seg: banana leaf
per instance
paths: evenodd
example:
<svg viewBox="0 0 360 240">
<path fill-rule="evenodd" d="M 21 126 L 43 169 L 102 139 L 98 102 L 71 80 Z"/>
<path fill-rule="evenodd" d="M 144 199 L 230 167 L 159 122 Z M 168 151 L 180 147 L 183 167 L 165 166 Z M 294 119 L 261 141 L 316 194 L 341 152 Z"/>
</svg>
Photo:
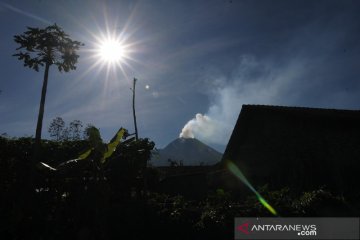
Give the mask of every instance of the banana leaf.
<svg viewBox="0 0 360 240">
<path fill-rule="evenodd" d="M 39 170 L 49 171 L 50 172 L 56 171 L 58 170 L 45 163 L 41 162 L 40 162 L 36 165 Z"/>
<path fill-rule="evenodd" d="M 60 164 L 55 168 L 52 167 L 47 164 L 40 162 L 37 166 L 39 169 L 47 171 L 53 171 L 71 169 L 79 167 L 84 164 L 80 164 L 82 163 L 86 163 L 80 160 L 84 160 L 88 159 L 92 152 L 93 152 L 94 148 L 90 148 L 84 152 L 79 155 L 76 159 L 69 160 L 64 162 Z M 101 159 L 100 159 L 102 164 L 104 164 L 108 158 L 110 158 L 115 151 L 121 140 L 123 138 L 127 137 L 127 133 L 126 129 L 122 128 L 120 128 L 111 141 L 107 144 L 106 149 Z"/>
<path fill-rule="evenodd" d="M 80 155 L 79 156 L 77 159 L 82 160 L 87 158 L 90 154 L 94 148 L 92 148 L 86 151 Z"/>
<path fill-rule="evenodd" d="M 107 146 L 106 150 L 101 160 L 102 164 L 103 163 L 113 154 L 116 149 L 116 148 L 119 144 L 122 138 L 124 138 L 126 131 L 124 128 L 120 128 L 116 134 L 112 139 Z"/>
</svg>

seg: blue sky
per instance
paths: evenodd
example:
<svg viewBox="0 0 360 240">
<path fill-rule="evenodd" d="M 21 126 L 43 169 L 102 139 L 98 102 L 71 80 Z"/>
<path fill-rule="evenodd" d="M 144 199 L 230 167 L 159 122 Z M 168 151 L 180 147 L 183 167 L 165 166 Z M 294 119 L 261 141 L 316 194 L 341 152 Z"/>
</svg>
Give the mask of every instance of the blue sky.
<svg viewBox="0 0 360 240">
<path fill-rule="evenodd" d="M 191 1 L 0 1 L 0 114 L 0 133 L 6 133 L 11 136 L 34 136 L 44 69 L 37 72 L 24 67 L 13 55 L 17 46 L 12 37 L 26 31 L 26 26 L 43 27 L 56 23 L 75 40 L 86 43 L 81 50 L 77 70 L 69 73 L 59 73 L 54 66 L 50 71 L 44 121 L 43 136 L 48 137 L 47 129 L 52 119 L 60 115 L 67 123 L 76 119 L 99 127 L 104 141 L 109 141 L 118 128 L 122 126 L 133 132 L 133 125 L 130 89 L 133 77 L 138 78 L 136 90 L 137 117 L 140 137 L 150 137 L 159 149 L 179 136 L 183 127 L 195 137 L 220 150 L 224 148 L 243 104 L 263 104 L 329 108 L 360 109 L 360 1 L 225 1 L 219 0 Z M 108 32 L 124 38 L 129 47 L 128 60 L 121 67 L 107 66 L 93 55 L 97 39 Z"/>
</svg>

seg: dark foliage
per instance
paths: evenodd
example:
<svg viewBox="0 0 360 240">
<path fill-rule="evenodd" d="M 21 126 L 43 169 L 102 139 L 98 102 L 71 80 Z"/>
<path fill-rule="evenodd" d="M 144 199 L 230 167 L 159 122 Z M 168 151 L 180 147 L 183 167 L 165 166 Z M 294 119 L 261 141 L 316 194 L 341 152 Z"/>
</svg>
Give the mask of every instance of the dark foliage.
<svg viewBox="0 0 360 240">
<path fill-rule="evenodd" d="M 52 121 L 49 126 L 48 131 L 53 140 L 60 141 L 69 141 L 69 140 L 73 141 L 77 141 L 82 139 L 82 129 L 83 125 L 81 121 L 79 120 L 74 120 L 70 123 L 68 127 L 67 128 L 65 122 L 61 117 L 57 117 L 52 120 Z"/>
<path fill-rule="evenodd" d="M 14 54 L 20 60 L 24 61 L 24 66 L 39 71 L 39 67 L 49 63 L 50 65 L 54 64 L 58 67 L 59 71 L 64 71 L 66 72 L 77 69 L 75 65 L 79 57 L 76 52 L 83 44 L 80 42 L 71 40 L 68 35 L 58 26 L 54 24 L 43 29 L 28 27 L 28 31 L 24 32 L 23 34 L 14 36 L 14 41 L 20 45 L 16 50 L 20 50 L 18 53 Z"/>
<path fill-rule="evenodd" d="M 133 138 L 126 140 L 119 145 L 113 155 L 105 162 L 98 161 L 99 153 L 82 160 L 67 160 L 77 158 L 84 150 L 101 145 L 105 147 L 95 130 L 91 141 L 42 141 L 42 150 L 41 161 L 55 168 L 37 168 L 35 179 L 29 187 L 28 178 L 29 159 L 34 142 L 32 138 L 11 139 L 0 137 L 0 162 L 1 210 L 2 222 L 0 232 L 1 239 L 146 239 L 155 237 L 157 239 L 233 239 L 233 223 L 235 217 L 271 216 L 269 212 L 252 196 L 235 197 L 232 193 L 220 188 L 209 191 L 207 198 L 190 200 L 180 195 L 171 195 L 152 191 L 159 181 L 159 172 L 154 168 L 146 167 L 154 144 L 148 139 L 141 139 L 137 141 Z M 258 190 L 266 200 L 284 217 L 297 216 L 355 216 L 359 209 L 353 209 L 345 199 L 323 189 L 307 192 L 300 195 L 293 194 L 288 187 L 274 191 L 265 186 Z"/>
</svg>

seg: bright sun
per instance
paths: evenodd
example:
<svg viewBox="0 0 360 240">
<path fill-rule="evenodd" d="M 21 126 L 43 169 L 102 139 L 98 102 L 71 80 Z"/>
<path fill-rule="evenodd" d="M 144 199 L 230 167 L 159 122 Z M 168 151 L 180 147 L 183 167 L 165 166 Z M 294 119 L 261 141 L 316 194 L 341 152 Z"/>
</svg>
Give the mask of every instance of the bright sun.
<svg viewBox="0 0 360 240">
<path fill-rule="evenodd" d="M 133 69 L 130 63 L 136 61 L 132 55 L 136 50 L 136 46 L 138 43 L 130 41 L 130 36 L 122 32 L 117 34 L 115 32 L 111 33 L 107 29 L 107 33 L 99 32 L 96 34 L 92 34 L 94 39 L 93 46 L 89 51 L 91 54 L 91 58 L 94 59 L 94 62 L 88 69 L 89 72 L 93 69 L 97 69 L 100 73 L 101 70 L 106 69 L 106 77 L 107 79 L 112 71 L 115 75 L 120 71 L 126 78 L 128 69 Z"/>
<path fill-rule="evenodd" d="M 125 51 L 124 47 L 120 41 L 112 39 L 106 39 L 100 44 L 99 53 L 99 54 L 102 59 L 102 60 L 106 61 L 110 63 L 119 62 L 123 60 Z"/>
</svg>

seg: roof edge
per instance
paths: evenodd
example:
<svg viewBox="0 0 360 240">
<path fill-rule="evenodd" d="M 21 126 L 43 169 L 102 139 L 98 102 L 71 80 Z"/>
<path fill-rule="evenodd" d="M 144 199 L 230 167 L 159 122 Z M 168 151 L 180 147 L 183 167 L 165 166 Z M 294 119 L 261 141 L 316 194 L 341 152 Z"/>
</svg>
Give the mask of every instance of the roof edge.
<svg viewBox="0 0 360 240">
<path fill-rule="evenodd" d="M 328 108 L 310 107 L 291 106 L 273 105 L 252 104 L 251 104 L 244 104 L 243 103 L 242 108 L 260 108 L 269 109 L 296 110 L 307 110 L 326 111 L 347 112 L 360 112 L 360 109 L 356 110 L 352 109 L 342 109 Z"/>
</svg>

